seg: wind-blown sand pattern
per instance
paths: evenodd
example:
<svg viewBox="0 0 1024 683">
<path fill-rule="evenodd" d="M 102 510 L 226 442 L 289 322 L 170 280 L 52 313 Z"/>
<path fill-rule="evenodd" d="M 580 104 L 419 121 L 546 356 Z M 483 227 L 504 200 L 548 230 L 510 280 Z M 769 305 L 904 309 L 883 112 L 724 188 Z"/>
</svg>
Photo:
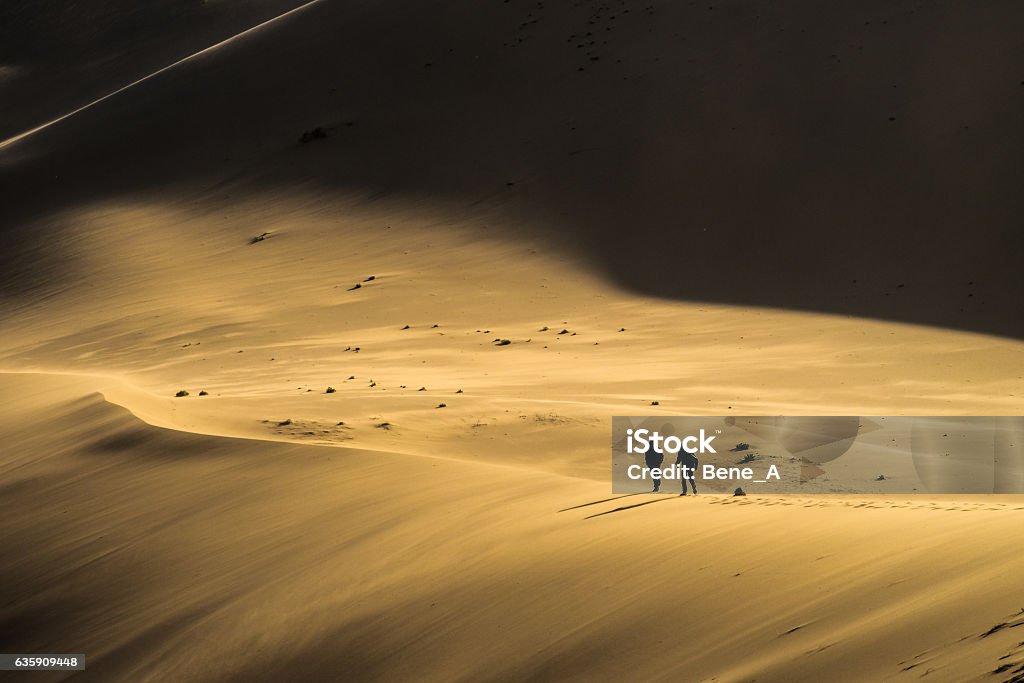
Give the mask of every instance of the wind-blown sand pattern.
<svg viewBox="0 0 1024 683">
<path fill-rule="evenodd" d="M 629 679 L 816 680 L 826 671 L 840 671 L 852 680 L 916 679 L 926 672 L 938 680 L 967 680 L 1009 663 L 1020 667 L 1023 615 L 1015 602 L 1024 561 L 1013 549 L 1024 499 L 928 497 L 873 498 L 608 496 L 606 483 L 495 463 L 192 434 L 147 425 L 91 390 L 93 378 L 6 374 L 1 385 L 10 405 L 1 422 L 6 439 L 1 529 L 7 550 L 0 574 L 10 597 L 3 608 L 4 641 L 29 651 L 68 647 L 90 653 L 85 679 L 272 680 L 411 678 L 420 680 L 625 678 Z"/>
<path fill-rule="evenodd" d="M 1019 415 L 1024 389 L 1017 221 L 1022 201 L 1012 173 L 1021 100 L 1019 6 L 884 5 L 815 13 L 810 3 L 723 5 L 490 3 L 471 10 L 453 3 L 318 3 L 274 20 L 302 3 L 215 7 L 165 18 L 146 8 L 134 48 L 127 29 L 69 44 L 63 60 L 111 65 L 105 70 L 76 69 L 76 89 L 23 38 L 0 55 L 4 146 L 0 151 L 0 398 L 0 651 L 86 653 L 85 672 L 10 674 L 45 681 L 399 680 L 1024 681 L 1024 559 L 1018 551 L 1024 496 L 886 495 L 883 480 L 874 495 L 612 495 L 608 436 L 612 415 Z M 791 70 L 821 88 L 815 112 L 793 112 Z M 961 88 L 962 100 L 927 88 L 939 75 Z M 907 44 L 921 44 L 923 67 L 896 59 Z M 15 2 L 11 21 L 26 22 L 30 4 Z M 931 41 L 956 25 L 948 51 Z M 58 39 L 66 24 L 36 17 Z"/>
</svg>

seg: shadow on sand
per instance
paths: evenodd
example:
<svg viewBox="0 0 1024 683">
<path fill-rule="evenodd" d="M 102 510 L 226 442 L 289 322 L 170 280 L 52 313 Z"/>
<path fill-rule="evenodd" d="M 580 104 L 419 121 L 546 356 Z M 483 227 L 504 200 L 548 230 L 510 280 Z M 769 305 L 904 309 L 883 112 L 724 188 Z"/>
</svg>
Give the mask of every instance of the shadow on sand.
<svg viewBox="0 0 1024 683">
<path fill-rule="evenodd" d="M 673 500 L 679 496 L 667 496 L 656 500 L 625 506 L 621 506 L 611 510 L 587 516 L 585 519 L 589 519 L 600 516 L 606 515 L 631 509 L 649 505 L 660 502 L 664 502 L 669 500 Z M 631 494 L 635 496 L 640 494 Z"/>
<path fill-rule="evenodd" d="M 643 495 L 640 493 L 635 493 L 633 494 L 626 494 L 622 495 L 590 502 L 558 510 L 558 512 L 563 512 L 599 504 L 637 495 Z"/>
</svg>

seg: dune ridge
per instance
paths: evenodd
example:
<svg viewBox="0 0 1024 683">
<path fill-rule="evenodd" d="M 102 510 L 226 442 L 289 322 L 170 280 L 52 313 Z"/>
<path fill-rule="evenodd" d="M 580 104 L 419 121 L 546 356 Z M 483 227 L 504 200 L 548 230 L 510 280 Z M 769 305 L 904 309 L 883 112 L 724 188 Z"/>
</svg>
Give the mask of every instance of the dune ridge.
<svg viewBox="0 0 1024 683">
<path fill-rule="evenodd" d="M 12 145 L 60 122 L 84 111 L 122 93 L 131 88 L 145 82 L 181 65 L 230 43 L 316 3 L 322 0 L 311 0 L 303 4 L 271 18 L 182 58 L 158 69 L 74 109 L 27 130 L 0 141 L 0 150 Z"/>
<path fill-rule="evenodd" d="M 194 435 L 148 426 L 91 391 L 89 378 L 3 374 L 0 387 L 15 410 L 0 418 L 6 442 L 0 529 L 8 546 L 0 575 L 11 596 L 0 612 L 4 643 L 34 652 L 68 647 L 92 653 L 83 680 L 223 680 L 414 677 L 420 680 L 592 680 L 594 676 L 670 680 L 820 680 L 823 671 L 840 671 L 850 680 L 982 679 L 1002 664 L 1024 666 L 1016 627 L 1024 623 L 1015 599 L 1022 560 L 1003 541 L 1015 532 L 1024 498 L 961 500 L 912 497 L 899 501 L 788 497 L 608 498 L 603 483 L 489 465 L 365 451 Z M 38 455 L 12 461 L 15 451 Z M 629 499 L 652 504 L 626 508 Z"/>
<path fill-rule="evenodd" d="M 621 291 L 568 252 L 545 250 L 488 211 L 466 212 L 428 200 L 288 198 L 273 195 L 258 203 L 239 202 L 219 210 L 188 205 L 106 204 L 60 215 L 32 227 L 62 234 L 59 266 L 74 274 L 74 286 L 51 281 L 44 292 L 0 302 L 6 335 L 0 342 L 0 368 L 109 376 L 111 396 L 151 423 L 193 432 L 479 459 L 607 481 L 608 421 L 611 415 L 748 414 L 1013 414 L 1024 391 L 1024 376 L 1006 369 L 1024 366 L 1024 348 L 1018 342 L 981 335 L 843 317 L 654 300 Z M 36 261 L 36 274 L 46 273 L 46 261 Z"/>
</svg>

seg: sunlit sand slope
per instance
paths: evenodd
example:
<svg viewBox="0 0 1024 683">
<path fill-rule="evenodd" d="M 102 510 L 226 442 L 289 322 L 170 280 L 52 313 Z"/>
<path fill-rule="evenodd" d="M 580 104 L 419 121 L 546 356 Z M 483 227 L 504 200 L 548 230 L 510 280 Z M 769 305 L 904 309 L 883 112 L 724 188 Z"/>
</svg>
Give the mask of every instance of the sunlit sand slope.
<svg viewBox="0 0 1024 683">
<path fill-rule="evenodd" d="M 88 653 L 89 669 L 74 680 L 396 680 L 617 680 L 819 681 L 830 672 L 845 680 L 1008 680 L 1024 665 L 1021 575 L 1024 560 L 1013 550 L 1024 500 L 974 499 L 659 498 L 642 496 L 608 499 L 606 484 L 500 466 L 385 453 L 195 435 L 148 426 L 91 390 L 97 379 L 5 374 L 0 382 L 3 399 L 0 528 L 5 547 L 0 564 L 2 640 L 11 651 Z M 39 680 L 60 680 L 57 673 L 36 675 Z"/>
</svg>

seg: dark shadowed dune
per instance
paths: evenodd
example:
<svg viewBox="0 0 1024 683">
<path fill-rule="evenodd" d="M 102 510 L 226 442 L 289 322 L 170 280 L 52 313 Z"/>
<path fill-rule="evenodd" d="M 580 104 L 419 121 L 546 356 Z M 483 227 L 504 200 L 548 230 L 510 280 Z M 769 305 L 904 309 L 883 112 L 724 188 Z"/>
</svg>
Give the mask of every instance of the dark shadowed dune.
<svg viewBox="0 0 1024 683">
<path fill-rule="evenodd" d="M 159 0 L 143 3 L 126 0 L 87 0 L 76 2 L 39 2 L 31 0 L 11 0 L 0 5 L 0 139 L 4 139 L 63 114 L 159 68 L 300 4 L 294 0 Z"/>
<path fill-rule="evenodd" d="M 660 297 L 823 311 L 928 324 L 1022 337 L 1024 174 L 1024 42 L 1024 5 L 1010 1 L 979 3 L 867 2 L 838 8 L 808 1 L 696 3 L 602 2 L 325 2 L 194 60 L 0 151 L 0 224 L 11 247 L 0 256 L 5 293 L 24 292 L 34 249 L 55 238 L 23 228 L 58 209 L 110 198 L 135 196 L 187 202 L 194 198 L 227 203 L 272 189 L 297 187 L 327 195 L 344 189 L 387 195 L 430 195 L 518 220 L 554 245 L 583 251 L 612 279 L 633 290 Z M 89 44 L 45 57 L 57 65 L 94 50 Z M 30 89 L 13 109 L 43 112 Z M 300 135 L 318 126 L 328 135 L 299 145 Z M 142 49 L 127 40 L 118 55 Z"/>
</svg>

